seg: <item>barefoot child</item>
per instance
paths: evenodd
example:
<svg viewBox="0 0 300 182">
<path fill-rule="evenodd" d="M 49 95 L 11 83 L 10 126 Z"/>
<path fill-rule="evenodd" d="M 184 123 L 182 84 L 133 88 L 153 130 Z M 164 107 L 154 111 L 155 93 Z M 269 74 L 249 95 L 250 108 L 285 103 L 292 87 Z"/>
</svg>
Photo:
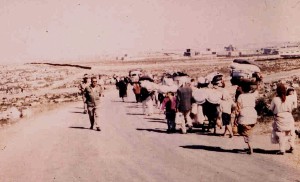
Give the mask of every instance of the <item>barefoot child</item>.
<svg viewBox="0 0 300 182">
<path fill-rule="evenodd" d="M 223 126 L 225 126 L 225 132 L 224 130 L 223 136 L 226 136 L 226 132 L 228 131 L 230 135 L 229 138 L 232 138 L 233 136 L 232 128 L 231 123 L 231 115 L 232 109 L 233 109 L 235 104 L 234 103 L 230 96 L 227 92 L 224 92 L 221 99 L 220 107 L 222 114 L 222 118 Z"/>
</svg>

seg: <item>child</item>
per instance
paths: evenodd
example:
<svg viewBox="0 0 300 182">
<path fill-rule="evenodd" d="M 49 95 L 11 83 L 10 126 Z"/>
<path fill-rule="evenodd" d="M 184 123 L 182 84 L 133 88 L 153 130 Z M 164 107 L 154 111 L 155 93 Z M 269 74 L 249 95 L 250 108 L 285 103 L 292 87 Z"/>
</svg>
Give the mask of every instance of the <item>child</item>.
<svg viewBox="0 0 300 182">
<path fill-rule="evenodd" d="M 173 95 L 176 95 L 172 92 L 168 92 L 165 97 L 162 103 L 161 110 L 165 110 L 165 113 L 168 127 L 167 132 L 170 133 L 174 133 L 176 130 L 175 118 L 176 116 L 176 97 Z"/>
<path fill-rule="evenodd" d="M 222 95 L 220 106 L 220 107 L 222 114 L 222 118 L 223 126 L 225 126 L 225 130 L 223 136 L 226 136 L 226 132 L 229 131 L 230 136 L 228 137 L 231 138 L 233 137 L 233 133 L 231 123 L 231 116 L 232 108 L 234 107 L 234 103 L 230 96 L 227 92 L 224 92 Z"/>
</svg>

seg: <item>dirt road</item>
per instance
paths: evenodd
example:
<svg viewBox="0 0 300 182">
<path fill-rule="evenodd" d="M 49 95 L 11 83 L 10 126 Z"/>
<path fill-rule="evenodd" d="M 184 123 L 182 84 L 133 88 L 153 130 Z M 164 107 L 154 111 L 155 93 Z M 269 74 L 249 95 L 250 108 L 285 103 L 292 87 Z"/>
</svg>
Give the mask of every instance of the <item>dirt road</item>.
<svg viewBox="0 0 300 182">
<path fill-rule="evenodd" d="M 101 131 L 89 130 L 88 116 L 83 114 L 80 102 L 67 105 L 40 115 L 34 118 L 21 121 L 9 127 L 2 129 L 0 135 L 0 182 L 37 181 L 131 181 L 186 181 L 190 182 L 211 181 L 300 181 L 300 168 L 295 164 L 286 165 L 286 161 L 293 161 L 295 157 L 289 154 L 282 156 L 273 155 L 278 145 L 271 145 L 268 136 L 257 136 L 254 143 L 255 153 L 251 156 L 244 152 L 245 145 L 242 138 L 237 136 L 231 139 L 218 136 L 212 136 L 197 130 L 193 133 L 183 135 L 179 133 L 173 134 L 166 134 L 166 125 L 163 115 L 155 114 L 149 117 L 142 115 L 141 104 L 133 103 L 134 99 L 129 88 L 130 95 L 125 103 L 119 101 L 116 90 L 108 91 L 103 99 Z"/>
</svg>

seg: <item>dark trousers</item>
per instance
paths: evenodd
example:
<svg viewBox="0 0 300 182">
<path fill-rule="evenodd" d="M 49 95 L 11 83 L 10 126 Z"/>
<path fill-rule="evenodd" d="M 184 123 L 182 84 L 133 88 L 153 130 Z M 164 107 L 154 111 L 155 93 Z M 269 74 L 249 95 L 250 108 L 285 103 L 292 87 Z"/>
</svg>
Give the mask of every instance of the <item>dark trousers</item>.
<svg viewBox="0 0 300 182">
<path fill-rule="evenodd" d="M 175 121 L 176 115 L 176 111 L 174 110 L 170 110 L 172 111 L 167 111 L 166 114 L 166 118 L 169 132 L 170 131 L 175 131 L 176 127 Z"/>
<path fill-rule="evenodd" d="M 136 102 L 141 102 L 141 94 L 135 94 Z"/>
</svg>

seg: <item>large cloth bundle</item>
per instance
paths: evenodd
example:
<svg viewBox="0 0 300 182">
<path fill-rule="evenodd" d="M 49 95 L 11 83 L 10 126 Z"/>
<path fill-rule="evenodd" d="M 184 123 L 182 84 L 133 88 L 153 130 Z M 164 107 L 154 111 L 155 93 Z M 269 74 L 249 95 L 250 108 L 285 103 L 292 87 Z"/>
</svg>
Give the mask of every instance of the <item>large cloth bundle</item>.
<svg viewBox="0 0 300 182">
<path fill-rule="evenodd" d="M 222 75 L 221 73 L 217 72 L 213 72 L 209 74 L 205 77 L 208 82 L 211 83 L 215 77 L 218 77 Z"/>
<path fill-rule="evenodd" d="M 170 86 L 175 85 L 174 80 L 172 78 L 164 77 L 162 81 L 162 85 Z"/>
<path fill-rule="evenodd" d="M 206 100 L 208 98 L 208 94 L 206 89 L 195 89 L 193 92 L 193 97 L 197 104 L 203 104 Z"/>
<path fill-rule="evenodd" d="M 167 85 L 159 85 L 157 91 L 160 93 L 165 94 L 163 93 L 173 92 L 173 93 L 177 92 L 178 86 L 174 84 L 174 85 L 169 86 Z"/>
<path fill-rule="evenodd" d="M 139 81 L 139 78 L 142 74 L 141 70 L 137 69 L 139 70 L 130 70 L 129 73 L 130 81 L 133 83 L 135 83 Z"/>
<path fill-rule="evenodd" d="M 179 86 L 184 85 L 182 84 L 190 83 L 191 79 L 189 76 L 175 76 L 173 79 L 175 83 Z"/>
<path fill-rule="evenodd" d="M 258 65 L 252 61 L 236 59 L 233 62 L 230 66 L 231 70 L 231 77 L 232 77 L 230 81 L 231 81 L 232 85 L 238 85 L 242 83 L 242 82 L 245 83 L 254 84 L 256 81 L 255 74 L 260 73 L 260 69 Z"/>
<path fill-rule="evenodd" d="M 148 81 L 153 82 L 154 81 L 152 77 L 148 75 L 144 75 L 139 77 L 139 81 Z"/>
<path fill-rule="evenodd" d="M 157 89 L 157 85 L 154 83 L 148 80 L 142 80 L 144 81 L 140 81 L 141 85 L 141 87 L 147 88 L 146 89 L 150 92 L 151 92 Z"/>
<path fill-rule="evenodd" d="M 206 100 L 212 104 L 220 104 L 222 96 L 222 93 L 218 91 L 215 89 L 211 89 L 207 90 L 207 98 Z"/>
<path fill-rule="evenodd" d="M 208 87 L 209 83 L 209 81 L 204 77 L 198 77 L 197 79 L 198 85 L 197 83 L 197 87 L 204 88 L 204 87 Z"/>
<path fill-rule="evenodd" d="M 230 66 L 231 69 L 234 70 L 248 72 L 254 73 L 255 72 L 260 72 L 260 68 L 258 66 L 250 64 L 246 64 L 232 63 Z"/>
</svg>

